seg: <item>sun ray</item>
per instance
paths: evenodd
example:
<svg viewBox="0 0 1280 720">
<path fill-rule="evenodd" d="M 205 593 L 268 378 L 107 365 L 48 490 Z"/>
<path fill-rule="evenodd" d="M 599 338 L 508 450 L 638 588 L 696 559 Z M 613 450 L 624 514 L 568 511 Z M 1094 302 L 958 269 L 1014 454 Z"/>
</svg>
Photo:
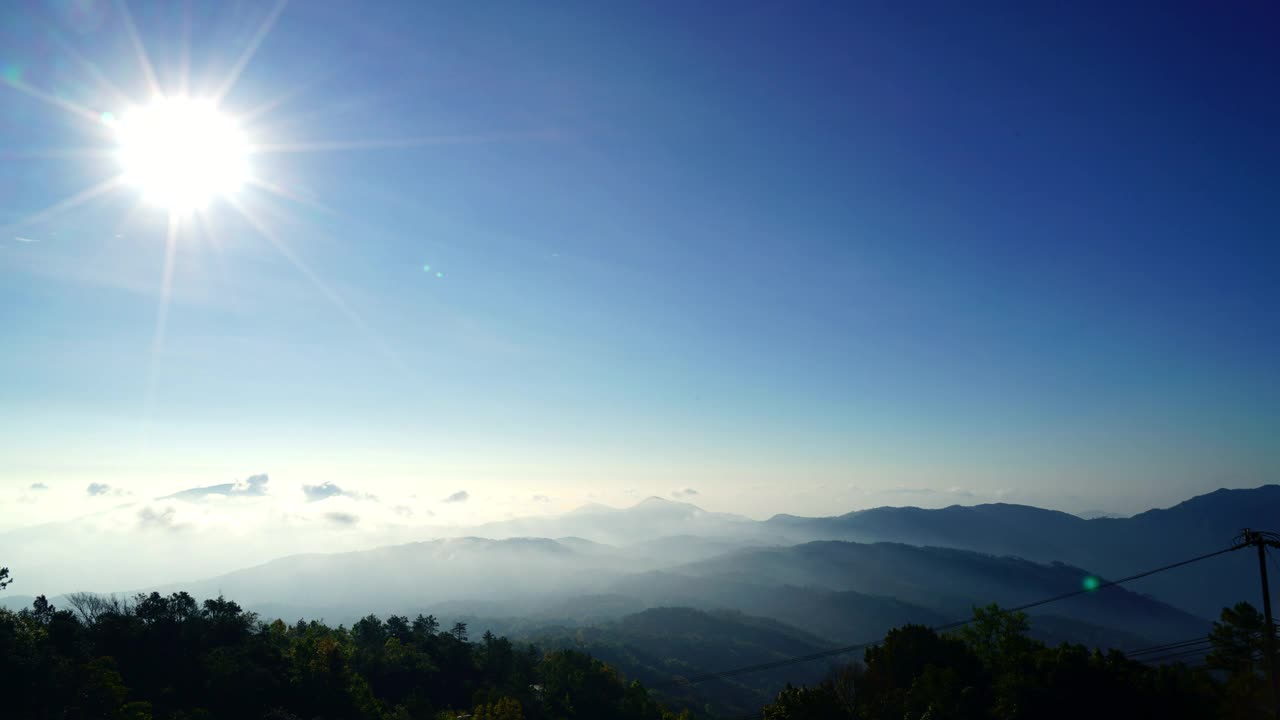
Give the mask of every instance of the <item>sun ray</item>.
<svg viewBox="0 0 1280 720">
<path fill-rule="evenodd" d="M 183 7 L 183 18 L 179 54 L 179 93 L 184 96 L 188 95 L 190 88 L 190 63 L 192 16 L 192 5 L 191 0 L 184 0 Z"/>
<path fill-rule="evenodd" d="M 221 85 L 211 97 L 215 106 L 219 105 L 235 85 L 244 69 L 248 64 L 273 27 L 276 21 L 287 5 L 288 0 L 279 0 L 255 33 L 248 45 L 237 60 Z"/>
<path fill-rule="evenodd" d="M 64 148 L 52 148 L 5 151 L 0 151 L 0 159 L 7 160 L 34 159 L 53 159 L 68 158 L 79 159 L 111 157 L 115 153 L 111 149 L 99 147 L 68 147 Z"/>
<path fill-rule="evenodd" d="M 117 5 L 121 12 L 121 16 L 132 45 L 135 55 L 141 67 L 150 92 L 153 97 L 162 95 L 162 90 L 160 86 L 153 66 L 150 61 L 128 8 L 127 0 L 117 0 Z"/>
<path fill-rule="evenodd" d="M 155 400 L 155 378 L 159 363 L 159 354 L 163 346 L 166 333 L 179 225 L 179 215 L 170 212 L 168 219 L 162 274 L 158 302 L 156 320 L 151 343 L 148 372 L 144 400 L 144 423 L 149 422 Z"/>
<path fill-rule="evenodd" d="M 338 293 L 331 288 L 282 240 L 234 197 L 226 197 L 228 203 L 265 239 L 283 256 L 350 322 L 375 345 L 384 356 L 413 384 L 417 385 L 417 379 L 404 361 L 343 299 Z"/>
<path fill-rule="evenodd" d="M 119 174 L 102 182 L 98 183 L 16 222 L 0 228 L 0 234 L 4 234 L 20 228 L 27 227 L 48 220 L 104 194 L 120 187 L 124 181 L 124 174 Z"/>
<path fill-rule="evenodd" d="M 221 261 L 223 250 L 222 246 L 213 227 L 213 220 L 209 213 L 202 210 L 193 214 L 193 221 L 198 235 L 202 244 L 206 244 L 214 249 L 215 263 L 219 265 L 219 275 L 224 274 L 221 265 Z"/>
<path fill-rule="evenodd" d="M 250 225 L 280 253 L 322 294 L 345 316 L 363 330 L 367 330 L 365 323 L 346 303 L 343 299 L 324 282 L 293 250 L 237 199 L 228 196 L 227 201 Z"/>
<path fill-rule="evenodd" d="M 99 128 L 103 126 L 101 114 L 81 105 L 40 90 L 18 80 L 0 77 L 0 83 L 32 97 L 57 107 L 86 120 Z"/>
<path fill-rule="evenodd" d="M 320 141 L 297 143 L 275 143 L 251 145 L 249 151 L 254 154 L 298 153 L 382 149 L 405 149 L 437 145 L 457 145 L 530 140 L 551 140 L 559 137 L 557 133 L 546 131 L 537 132 L 519 132 L 441 135 L 412 138 L 381 140 L 356 140 Z"/>
<path fill-rule="evenodd" d="M 152 343 L 152 355 L 163 345 L 167 324 L 169 303 L 171 295 L 173 274 L 176 257 L 177 237 L 180 221 L 179 215 L 175 213 L 169 213 L 165 241 L 163 266 L 156 322 Z"/>
<path fill-rule="evenodd" d="M 284 92 L 242 113 L 235 115 L 236 122 L 246 128 L 252 121 L 284 104 L 308 89 L 313 83 L 305 83 L 291 87 Z"/>
<path fill-rule="evenodd" d="M 250 176 L 245 182 L 285 199 L 304 205 L 316 210 L 332 215 L 338 214 L 334 209 L 316 200 L 303 197 L 277 184 L 262 178 Z"/>
<path fill-rule="evenodd" d="M 61 33 L 51 32 L 52 37 L 60 52 L 64 53 L 70 57 L 86 71 L 99 86 L 112 96 L 112 101 L 116 104 L 117 109 L 133 105 L 133 100 L 129 96 L 107 77 L 98 66 L 80 53 L 62 38 Z"/>
</svg>

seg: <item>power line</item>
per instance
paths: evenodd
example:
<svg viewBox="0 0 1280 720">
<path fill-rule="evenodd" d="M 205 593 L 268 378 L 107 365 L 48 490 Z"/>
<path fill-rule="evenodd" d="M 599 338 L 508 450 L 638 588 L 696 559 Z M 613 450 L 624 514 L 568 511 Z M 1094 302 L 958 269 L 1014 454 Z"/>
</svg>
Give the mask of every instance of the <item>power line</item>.
<svg viewBox="0 0 1280 720">
<path fill-rule="evenodd" d="M 1213 639 L 1210 635 L 1202 637 L 1122 652 L 1125 658 L 1146 664 L 1159 664 L 1172 660 L 1200 654 L 1206 655 L 1214 650 Z M 1247 634 L 1255 640 L 1262 637 L 1262 631 Z"/>
<path fill-rule="evenodd" d="M 655 684 L 654 689 L 676 686 L 689 686 L 716 679 L 723 679 L 841 655 L 869 647 L 878 641 L 869 641 L 812 653 L 725 670 L 686 677 L 677 677 L 667 682 Z M 1082 595 L 1095 593 L 1105 588 L 1112 587 L 1205 560 L 1237 550 L 1244 545 L 1234 544 L 1229 547 L 1111 581 L 1102 582 L 1093 587 L 1059 594 L 1040 600 L 1013 607 L 1000 609 L 1006 613 L 1019 612 Z M 939 632 L 971 624 L 973 618 L 933 626 L 929 629 Z"/>
<path fill-rule="evenodd" d="M 1123 655 L 1128 658 L 1136 658 L 1140 656 L 1154 654 L 1160 654 L 1165 652 L 1174 651 L 1187 647 L 1212 642 L 1208 636 L 1204 636 L 1194 639 L 1150 647 L 1137 650 L 1127 651 L 1122 651 Z"/>
<path fill-rule="evenodd" d="M 1214 651 L 1215 647 L 1209 646 L 1185 649 L 1179 652 L 1175 652 L 1157 657 L 1144 659 L 1140 662 L 1147 664 L 1160 664 L 1172 660 L 1200 655 L 1206 655 Z"/>
<path fill-rule="evenodd" d="M 1208 662 L 1202 662 L 1192 665 L 1185 666 L 1189 670 L 1212 669 L 1220 669 L 1218 668 L 1211 668 Z M 1255 653 L 1249 656 L 1249 659 L 1256 662 L 1262 662 L 1264 659 L 1261 653 Z"/>
</svg>

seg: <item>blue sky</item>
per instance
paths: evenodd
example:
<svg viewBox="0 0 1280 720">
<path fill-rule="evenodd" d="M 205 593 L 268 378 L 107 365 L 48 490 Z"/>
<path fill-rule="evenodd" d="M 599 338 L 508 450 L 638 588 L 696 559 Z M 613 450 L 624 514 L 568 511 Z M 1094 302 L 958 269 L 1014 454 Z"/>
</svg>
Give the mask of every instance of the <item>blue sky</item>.
<svg viewBox="0 0 1280 720">
<path fill-rule="evenodd" d="M 247 187 L 238 198 L 260 228 L 220 201 L 180 232 L 164 332 L 156 334 L 167 217 L 124 189 L 48 216 L 40 211 L 115 173 L 114 157 L 56 150 L 112 147 L 110 133 L 48 100 L 122 114 L 103 78 L 139 102 L 149 93 L 119 9 L 94 2 L 28 4 L 3 10 L 0 172 L 0 375 L 0 496 L 25 499 L 0 518 L 5 527 L 86 511 L 111 500 L 84 492 L 91 481 L 143 497 L 270 472 L 276 487 L 333 482 L 463 521 L 697 489 L 704 506 L 749 514 L 840 512 L 869 505 L 1015 500 L 1071 509 L 1141 509 L 1214 488 L 1275 482 L 1280 452 L 1267 441 L 1280 422 L 1280 293 L 1275 282 L 1280 231 L 1280 95 L 1274 92 L 1276 11 L 1265 3 L 1130 10 L 1107 4 L 954 3 L 813 5 L 560 3 L 444 8 L 425 3 L 294 3 L 282 11 L 222 104 L 231 114 L 262 110 L 243 124 L 253 144 L 313 148 L 253 156 L 253 172 L 293 197 Z M 189 87 L 197 97 L 220 85 L 270 13 L 269 3 L 192 3 Z M 164 92 L 178 93 L 183 62 L 183 9 L 133 5 L 133 20 Z M 429 506 L 464 488 L 469 502 Z M 45 482 L 57 502 L 27 488 Z"/>
</svg>

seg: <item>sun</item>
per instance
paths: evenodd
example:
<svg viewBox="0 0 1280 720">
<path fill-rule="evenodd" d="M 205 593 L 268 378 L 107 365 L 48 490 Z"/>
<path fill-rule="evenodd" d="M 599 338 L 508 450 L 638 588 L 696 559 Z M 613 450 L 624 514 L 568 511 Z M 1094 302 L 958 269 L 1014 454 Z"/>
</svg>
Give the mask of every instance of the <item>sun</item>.
<svg viewBox="0 0 1280 720">
<path fill-rule="evenodd" d="M 148 105 L 127 111 L 118 121 L 109 122 L 114 126 L 118 143 L 118 158 L 123 168 L 123 180 L 140 190 L 145 200 L 173 212 L 185 212 L 204 208 L 216 197 L 229 195 L 239 190 L 249 177 L 249 144 L 234 119 L 220 112 L 212 101 L 176 96 L 157 98 Z"/>
</svg>

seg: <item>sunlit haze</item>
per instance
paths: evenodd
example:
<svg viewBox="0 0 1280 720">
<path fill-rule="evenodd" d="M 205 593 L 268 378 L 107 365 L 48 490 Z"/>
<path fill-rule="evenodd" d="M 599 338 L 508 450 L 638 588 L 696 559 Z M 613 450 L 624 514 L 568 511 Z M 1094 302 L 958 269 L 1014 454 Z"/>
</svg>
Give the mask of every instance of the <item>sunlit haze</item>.
<svg viewBox="0 0 1280 720">
<path fill-rule="evenodd" d="M 257 0 L 17 0 L 0 4 L 0 710 L 14 720 L 748 720 L 1280 718 L 1280 408 L 1280 2 L 924 2 Z"/>
<path fill-rule="evenodd" d="M 763 521 L 778 513 L 821 517 L 881 506 L 1019 503 L 1076 513 L 1131 514 L 1214 490 L 1274 483 L 1280 470 L 1280 284 L 1276 284 L 1280 105 L 1274 26 L 1243 11 L 1149 13 L 1138 6 L 934 3 L 929 11 L 873 3 L 710 5 L 372 2 L 84 2 L 32 2 L 0 9 L 0 534 L 0 548 L 38 547 L 53 560 L 27 573 L 65 590 L 82 568 L 100 589 L 211 575 L 294 552 L 350 550 L 429 538 L 494 521 L 557 516 L 592 503 L 626 509 L 652 496 Z M 129 561 L 76 564 L 80 548 Z"/>
</svg>

